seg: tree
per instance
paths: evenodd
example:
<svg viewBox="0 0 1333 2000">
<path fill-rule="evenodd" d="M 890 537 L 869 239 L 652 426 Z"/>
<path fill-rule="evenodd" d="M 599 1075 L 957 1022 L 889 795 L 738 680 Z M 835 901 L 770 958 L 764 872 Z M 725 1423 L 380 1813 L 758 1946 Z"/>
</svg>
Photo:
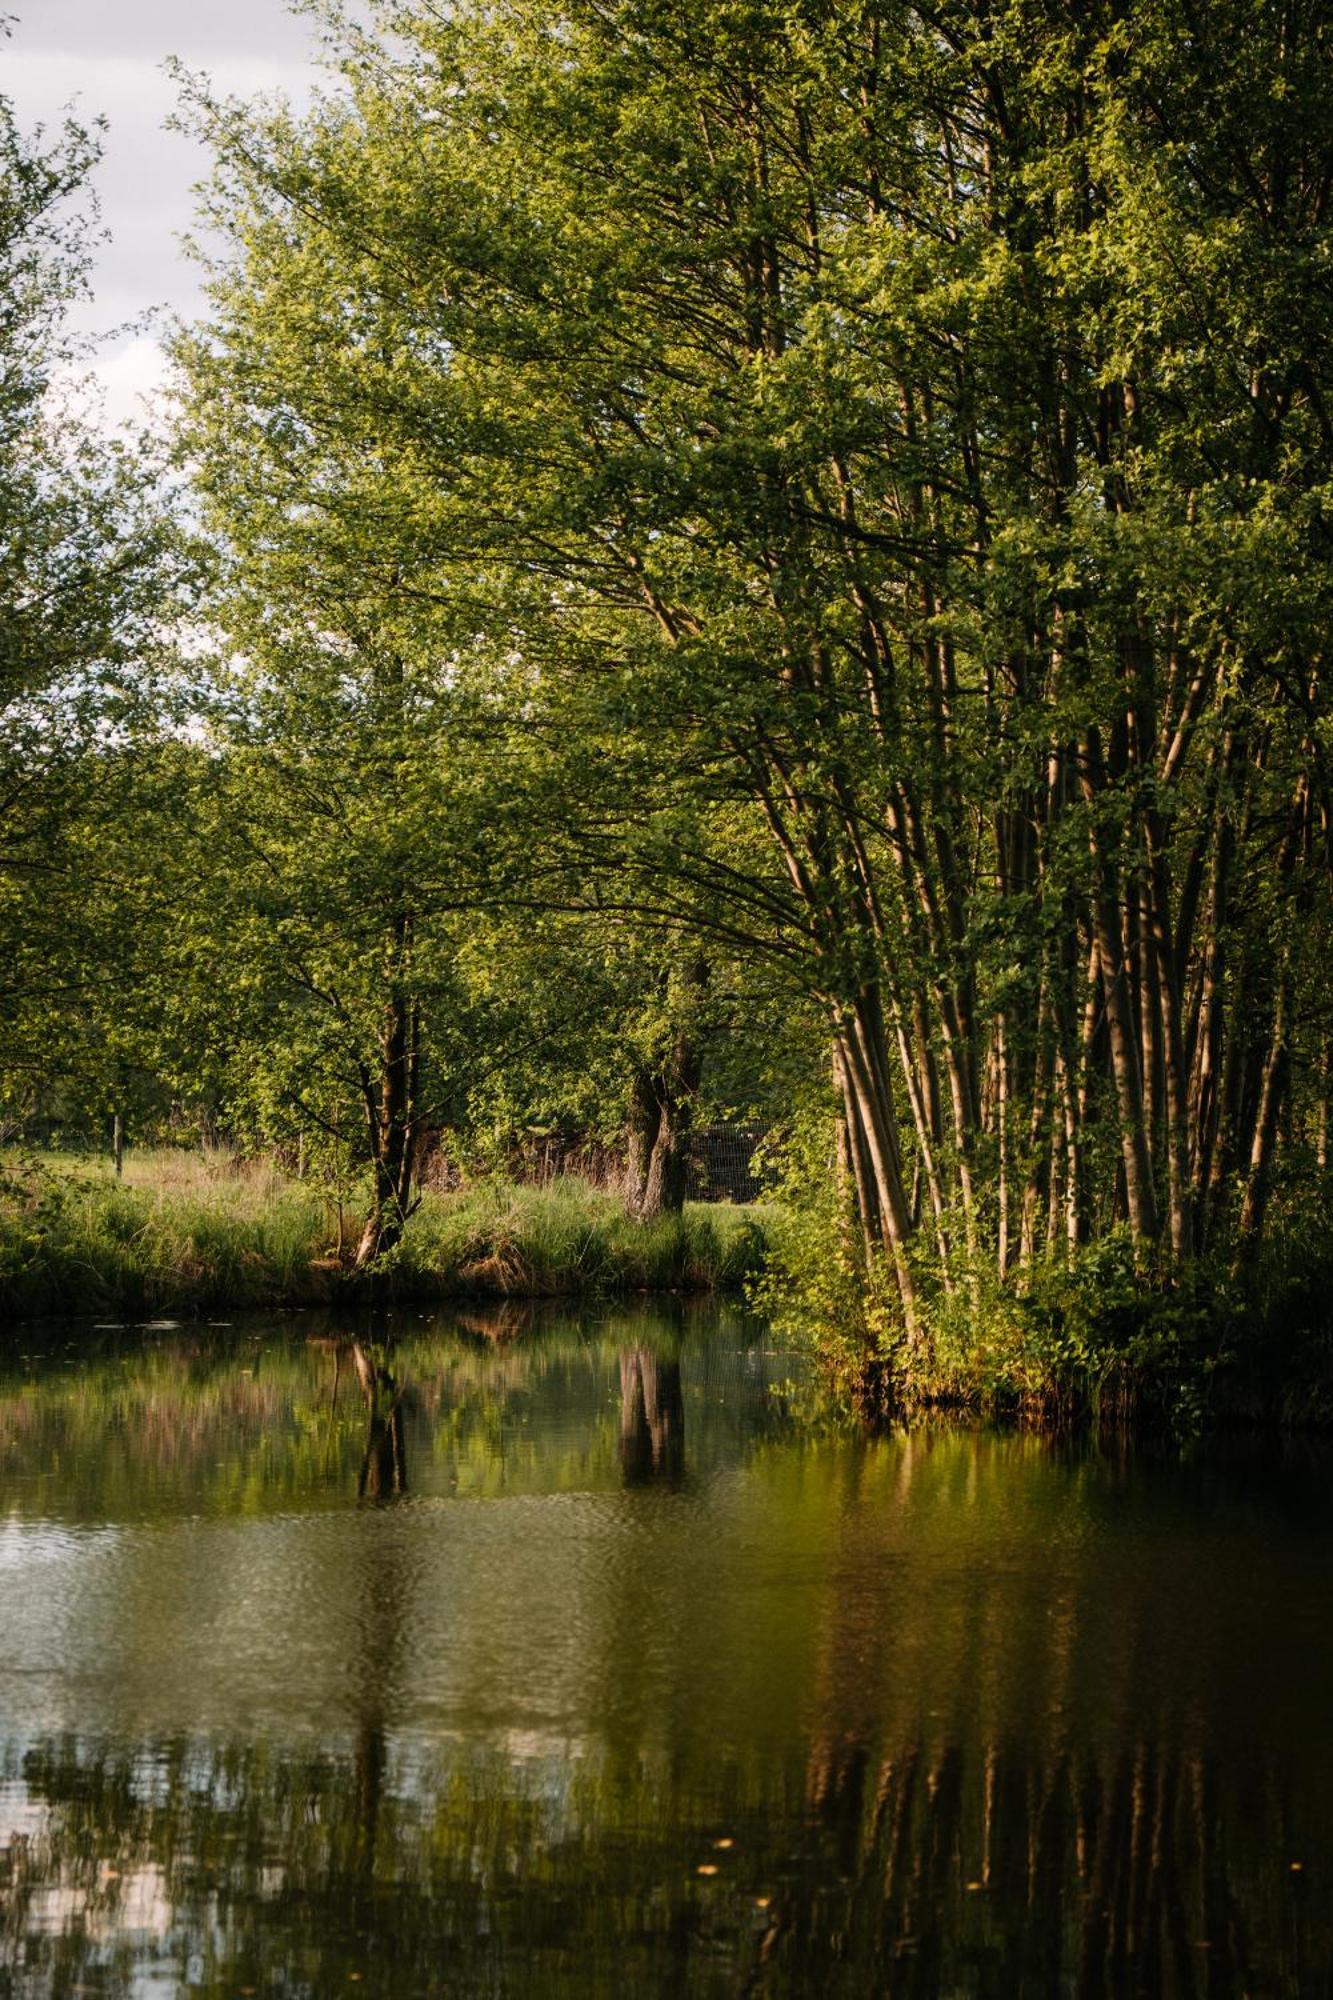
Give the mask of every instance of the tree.
<svg viewBox="0 0 1333 2000">
<path fill-rule="evenodd" d="M 1126 1226 L 1142 1266 L 1180 1270 L 1203 1248 L 1259 1241 L 1283 1131 L 1295 1146 L 1313 1105 L 1294 1057 L 1325 1046 L 1329 812 L 1325 772 L 1327 579 L 1329 86 L 1316 16 L 1225 3 L 1202 21 L 1178 0 L 1067 11 L 1042 4 L 677 9 L 654 0 L 575 0 L 556 15 L 520 1 L 505 8 L 393 8 L 380 39 L 346 30 L 343 89 L 302 122 L 202 105 L 221 163 L 214 211 L 236 246 L 225 306 L 226 379 L 241 399 L 277 355 L 254 416 L 276 448 L 333 449 L 367 425 L 384 475 L 374 527 L 434 600 L 470 604 L 493 643 L 494 684 L 589 783 L 570 802 L 588 897 L 766 964 L 823 1017 L 867 1285 L 884 1273 L 909 1351 L 927 1350 L 930 1301 Z M 307 483 L 301 505 L 327 511 L 335 490 Z"/>
<path fill-rule="evenodd" d="M 124 872 L 112 858 L 127 809 L 125 780 L 147 722 L 158 728 L 162 632 L 175 608 L 181 577 L 151 466 L 129 446 L 110 440 L 68 411 L 62 389 L 78 359 L 66 322 L 67 308 L 86 280 L 87 250 L 87 178 L 97 155 L 97 136 L 69 122 L 53 140 L 20 133 L 9 101 L 0 97 L 0 943 L 0 1105 L 12 1125 L 63 1088 L 110 1111 L 124 1075 L 123 1006 L 144 931 L 127 917 Z"/>
</svg>

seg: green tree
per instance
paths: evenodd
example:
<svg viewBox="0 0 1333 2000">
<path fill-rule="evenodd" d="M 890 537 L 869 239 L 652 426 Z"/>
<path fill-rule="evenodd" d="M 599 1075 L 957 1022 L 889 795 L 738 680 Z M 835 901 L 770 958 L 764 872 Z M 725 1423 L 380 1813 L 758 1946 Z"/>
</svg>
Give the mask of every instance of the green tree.
<svg viewBox="0 0 1333 2000">
<path fill-rule="evenodd" d="M 1293 1157 L 1318 1110 L 1309 1080 L 1327 1043 L 1327 618 L 1329 85 L 1317 12 L 1223 4 L 1202 21 L 1178 0 L 1066 11 L 1044 3 L 673 8 L 652 0 L 577 0 L 554 15 L 520 0 L 503 8 L 386 8 L 379 39 L 345 30 L 342 88 L 302 121 L 200 104 L 221 161 L 213 211 L 233 245 L 217 294 L 217 392 L 243 405 L 274 447 L 305 458 L 371 434 L 381 475 L 373 526 L 434 601 L 468 605 L 491 644 L 491 701 L 523 716 L 566 790 L 585 894 L 744 955 L 822 1016 L 865 1286 L 885 1284 L 910 1353 L 927 1352 L 930 1303 L 1125 1225 L 1142 1265 L 1181 1270 L 1201 1249 L 1260 1239 L 1283 1135 Z M 304 482 L 291 509 L 338 506 L 339 483 Z"/>
<path fill-rule="evenodd" d="M 68 330 L 67 309 L 86 281 L 90 170 L 97 156 L 98 135 L 69 123 L 54 137 L 22 135 L 8 100 L 0 98 L 0 953 L 0 1113 L 12 1128 L 42 1104 L 50 1111 L 64 1092 L 76 1108 L 120 1109 L 124 1085 L 123 1004 L 144 927 L 130 917 L 114 828 L 125 824 L 130 746 L 159 719 L 163 631 L 175 609 L 180 578 L 154 473 L 137 451 L 79 420 L 67 405 L 80 356 Z"/>
</svg>

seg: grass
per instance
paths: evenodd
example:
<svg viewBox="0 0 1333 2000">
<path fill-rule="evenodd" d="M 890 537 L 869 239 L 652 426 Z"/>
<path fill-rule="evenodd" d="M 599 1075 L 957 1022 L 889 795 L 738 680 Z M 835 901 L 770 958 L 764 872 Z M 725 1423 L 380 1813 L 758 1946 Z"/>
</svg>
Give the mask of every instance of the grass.
<svg viewBox="0 0 1333 2000">
<path fill-rule="evenodd" d="M 379 1298 L 555 1297 L 633 1291 L 738 1289 L 758 1270 L 765 1252 L 765 1211 L 722 1204 L 688 1204 L 684 1214 L 642 1225 L 626 1217 L 617 1200 L 570 1177 L 536 1189 L 489 1181 L 453 1194 L 427 1192 L 398 1249 L 378 1265 L 373 1279 L 347 1271 L 338 1256 L 338 1212 L 323 1191 L 289 1177 L 269 1161 L 239 1162 L 227 1154 L 163 1152 L 129 1156 L 121 1182 L 104 1162 L 55 1159 L 0 1164 L 0 1314 L 16 1319 L 102 1312 L 203 1311 L 250 1306 L 324 1304 L 361 1297 L 372 1282 Z"/>
</svg>

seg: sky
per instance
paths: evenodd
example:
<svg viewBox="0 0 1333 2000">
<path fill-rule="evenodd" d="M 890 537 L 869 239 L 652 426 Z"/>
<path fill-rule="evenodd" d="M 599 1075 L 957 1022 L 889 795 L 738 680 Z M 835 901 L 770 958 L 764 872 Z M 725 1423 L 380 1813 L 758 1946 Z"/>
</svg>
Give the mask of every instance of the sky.
<svg viewBox="0 0 1333 2000">
<path fill-rule="evenodd" d="M 67 106 L 86 121 L 101 113 L 109 122 L 102 163 L 94 179 L 110 241 L 97 247 L 91 304 L 79 307 L 74 322 L 80 332 L 110 335 L 95 361 L 109 423 L 132 421 L 144 413 L 142 401 L 163 379 L 162 349 L 151 327 L 128 330 L 153 308 L 188 315 L 199 306 L 199 273 L 183 256 L 178 238 L 193 222 L 192 186 L 206 171 L 207 155 L 194 141 L 163 129 L 177 102 L 175 87 L 162 68 L 169 55 L 207 73 L 221 93 L 246 95 L 278 89 L 301 101 L 315 84 L 314 34 L 308 21 L 289 14 L 283 0 L 0 0 L 0 13 L 17 15 L 9 41 L 0 43 L 0 91 L 12 100 L 20 125 L 28 131 L 40 120 L 55 127 Z"/>
</svg>

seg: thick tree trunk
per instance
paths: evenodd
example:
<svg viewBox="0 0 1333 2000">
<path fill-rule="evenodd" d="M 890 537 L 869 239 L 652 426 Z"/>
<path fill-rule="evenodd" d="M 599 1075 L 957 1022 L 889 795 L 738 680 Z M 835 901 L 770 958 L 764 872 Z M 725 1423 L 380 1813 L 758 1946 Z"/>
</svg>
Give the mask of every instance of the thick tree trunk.
<svg viewBox="0 0 1333 2000">
<path fill-rule="evenodd" d="M 638 1071 L 634 1077 L 625 1195 L 626 1209 L 643 1222 L 669 1214 L 680 1214 L 685 1202 L 694 1101 L 701 1077 L 698 1051 L 679 1043 L 669 1066 L 656 1072 Z"/>
<path fill-rule="evenodd" d="M 636 1069 L 631 1080 L 630 1107 L 627 1130 L 627 1152 L 624 1189 L 625 1208 L 633 1215 L 642 1216 L 652 1159 L 661 1124 L 661 1107 L 652 1072 L 643 1066 Z"/>
<path fill-rule="evenodd" d="M 642 1221 L 682 1212 L 686 1194 L 690 1140 L 695 1106 L 702 1078 L 702 1047 L 693 1008 L 688 1005 L 662 1061 L 656 1066 L 642 1065 L 636 1070 L 632 1083 L 624 1199 L 628 1211 Z M 681 978 L 687 1001 L 701 992 L 707 980 L 707 966 L 700 959 L 686 967 Z"/>
<path fill-rule="evenodd" d="M 675 1087 L 662 1107 L 662 1115 L 652 1153 L 640 1212 L 644 1219 L 666 1214 L 679 1215 L 685 1204 L 688 1169 L 688 1143 L 693 1120 L 693 1102 L 698 1089 L 699 1075 L 697 1059 L 676 1069 Z"/>
</svg>

